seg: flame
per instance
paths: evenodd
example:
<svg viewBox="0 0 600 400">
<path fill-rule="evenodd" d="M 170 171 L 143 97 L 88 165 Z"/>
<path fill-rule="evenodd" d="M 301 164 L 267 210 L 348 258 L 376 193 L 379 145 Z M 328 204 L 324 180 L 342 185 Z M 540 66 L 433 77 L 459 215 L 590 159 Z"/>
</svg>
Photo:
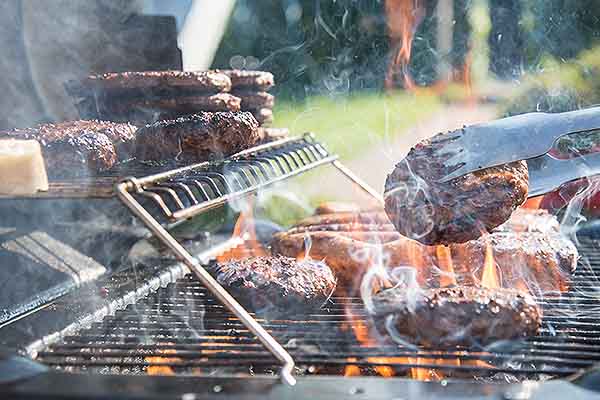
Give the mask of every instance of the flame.
<svg viewBox="0 0 600 400">
<path fill-rule="evenodd" d="M 171 357 L 153 356 L 145 357 L 145 361 L 150 364 L 146 371 L 148 375 L 166 375 L 171 376 L 176 375 L 174 371 L 170 366 L 164 365 L 151 365 L 154 364 L 158 364 L 168 362 L 176 361 L 180 361 L 180 358 Z M 171 354 L 176 353 L 176 349 L 165 349 L 160 352 L 166 354 Z"/>
<path fill-rule="evenodd" d="M 488 237 L 486 244 L 483 272 L 481 280 L 481 286 L 488 288 L 497 288 L 501 287 L 498 276 L 496 264 L 494 259 L 492 246 L 491 242 Z"/>
<path fill-rule="evenodd" d="M 373 364 L 377 364 L 373 368 L 376 373 L 383 377 L 389 378 L 397 375 L 396 371 L 392 365 L 422 364 L 426 363 L 430 364 L 449 365 L 460 365 L 460 359 L 425 359 L 417 357 L 367 357 L 366 361 Z M 350 308 L 346 306 L 346 317 L 357 340 L 362 346 L 376 348 L 379 346 L 378 342 L 371 336 L 369 328 L 364 321 L 355 316 Z M 441 372 L 435 369 L 425 368 L 413 367 L 409 369 L 408 376 L 411 378 L 425 381 L 434 380 L 440 380 L 445 377 Z M 344 376 L 361 376 L 362 372 L 357 365 L 350 364 L 345 367 Z M 348 363 L 356 362 L 357 358 L 347 358 Z"/>
<path fill-rule="evenodd" d="M 397 49 L 394 57 L 388 68 L 385 79 L 385 88 L 392 89 L 394 85 L 394 76 L 400 71 L 402 74 L 404 87 L 408 90 L 414 90 L 416 86 L 410 75 L 408 68 L 412 50 L 412 44 L 415 32 L 423 18 L 424 14 L 424 9 L 420 0 L 385 0 L 385 10 L 387 17 L 388 32 L 393 49 Z"/>
<path fill-rule="evenodd" d="M 450 248 L 445 246 L 427 247 L 410 240 L 402 240 L 387 245 L 386 249 L 392 251 L 390 265 L 399 265 L 407 263 L 418 270 L 419 284 L 423 287 L 428 287 L 428 284 L 443 287 L 457 284 L 455 273 L 455 263 L 460 262 L 461 257 L 454 258 Z M 366 361 L 375 365 L 368 371 L 374 371 L 381 377 L 392 377 L 401 374 L 417 380 L 428 381 L 440 381 L 446 377 L 441 368 L 432 368 L 431 365 L 451 366 L 471 365 L 486 368 L 492 368 L 492 366 L 484 362 L 476 360 L 463 360 L 459 358 L 411 357 L 366 357 Z M 370 348 L 378 348 L 380 345 L 366 323 L 359 318 L 355 317 L 351 308 L 346 307 L 346 320 L 356 339 L 362 346 Z M 488 287 L 499 287 L 499 281 L 493 256 L 491 242 L 487 242 L 485 261 L 486 266 L 482 283 Z M 356 376 L 363 375 L 366 371 L 352 362 L 357 362 L 356 358 L 346 360 L 350 363 L 345 367 L 344 376 Z M 440 272 L 437 282 L 428 268 L 431 261 L 428 257 L 434 257 Z M 400 365 L 414 365 L 405 372 L 406 368 L 399 368 Z M 427 367 L 421 367 L 417 365 L 427 365 Z"/>
<path fill-rule="evenodd" d="M 411 377 L 418 380 L 425 381 L 439 381 L 446 377 L 437 369 L 425 368 L 421 368 L 417 367 L 415 368 L 411 368 Z M 457 366 L 461 364 L 459 359 L 450 360 L 446 359 L 437 359 L 417 358 L 416 361 L 417 364 L 428 364 L 449 365 L 453 365 Z"/>
<path fill-rule="evenodd" d="M 469 99 L 469 103 L 473 104 L 474 100 L 472 88 L 471 66 L 472 62 L 472 55 L 470 50 L 465 57 L 465 62 L 463 68 L 463 77 L 465 86 L 467 93 L 467 98 Z"/>
<path fill-rule="evenodd" d="M 237 260 L 255 256 L 265 256 L 268 254 L 257 237 L 253 212 L 254 204 L 253 198 L 250 198 L 244 209 L 240 213 L 233 230 L 232 237 L 237 238 L 242 238 L 244 241 L 242 245 L 232 248 L 217 256 L 216 258 L 218 262 L 225 262 L 231 260 Z"/>
<path fill-rule="evenodd" d="M 356 365 L 350 365 L 352 364 L 345 366 L 344 372 L 343 375 L 346 376 L 361 376 L 361 372 L 359 367 Z M 353 362 L 357 362 L 357 358 L 351 357 L 346 360 L 350 363 Z"/>
<path fill-rule="evenodd" d="M 400 72 L 402 76 L 402 82 L 404 89 L 416 94 L 430 95 L 442 93 L 448 85 L 448 79 L 439 80 L 429 88 L 423 88 L 418 86 L 411 77 L 409 69 L 409 65 L 412 53 L 412 46 L 415 33 L 425 15 L 425 9 L 423 0 L 385 0 L 385 9 L 387 20 L 388 35 L 390 39 L 390 48 L 396 52 L 388 67 L 385 78 L 384 83 L 386 90 L 394 89 L 395 77 Z"/>
<path fill-rule="evenodd" d="M 437 258 L 438 262 L 438 266 L 441 270 L 439 286 L 442 287 L 452 286 L 457 284 L 452 259 L 450 248 L 445 246 L 440 245 L 435 248 Z"/>
</svg>

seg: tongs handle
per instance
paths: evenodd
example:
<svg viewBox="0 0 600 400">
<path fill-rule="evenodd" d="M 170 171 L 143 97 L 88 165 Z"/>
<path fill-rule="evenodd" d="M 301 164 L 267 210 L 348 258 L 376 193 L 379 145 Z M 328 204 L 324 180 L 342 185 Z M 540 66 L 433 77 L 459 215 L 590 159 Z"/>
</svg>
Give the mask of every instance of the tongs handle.
<svg viewBox="0 0 600 400">
<path fill-rule="evenodd" d="M 558 138 L 574 133 L 600 129 L 600 107 L 579 110 L 562 113 L 529 113 L 466 127 L 449 135 L 449 144 L 441 148 L 448 154 L 455 153 L 443 163 L 453 170 L 440 181 L 445 182 L 462 175 L 486 168 L 541 156 L 547 153 L 551 149 Z"/>
<path fill-rule="evenodd" d="M 552 130 L 553 139 L 552 144 L 560 137 L 575 133 L 593 130 L 600 129 L 600 107 L 589 108 L 567 112 L 551 114 L 545 114 L 550 120 L 551 126 L 548 128 Z"/>
<path fill-rule="evenodd" d="M 591 153 L 589 154 L 567 159 L 557 159 L 548 154 L 543 156 L 528 160 L 529 174 L 529 188 L 528 197 L 536 197 L 553 191 L 559 188 L 566 183 L 582 178 L 593 176 L 600 174 L 600 153 Z"/>
</svg>

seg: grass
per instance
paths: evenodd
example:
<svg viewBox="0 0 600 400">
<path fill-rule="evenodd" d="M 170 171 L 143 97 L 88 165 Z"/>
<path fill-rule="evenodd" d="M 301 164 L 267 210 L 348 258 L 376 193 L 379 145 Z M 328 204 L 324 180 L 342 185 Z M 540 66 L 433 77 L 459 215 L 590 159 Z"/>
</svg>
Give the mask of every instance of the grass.
<svg viewBox="0 0 600 400">
<path fill-rule="evenodd" d="M 600 46 L 584 51 L 576 58 L 568 61 L 558 60 L 548 57 L 543 60 L 538 71 L 530 73 L 523 77 L 521 85 L 503 106 L 505 114 L 517 114 L 536 111 L 559 112 L 568 111 L 593 105 L 600 104 Z"/>
<path fill-rule="evenodd" d="M 420 120 L 434 114 L 441 104 L 436 96 L 423 94 L 417 96 L 403 91 L 391 94 L 373 93 L 363 93 L 342 97 L 317 96 L 308 98 L 305 102 L 300 103 L 279 101 L 274 111 L 276 118 L 275 126 L 289 128 L 294 135 L 312 131 L 321 142 L 325 144 L 331 152 L 339 154 L 342 160 L 348 160 L 360 155 L 371 146 L 383 142 L 389 143 L 408 128 Z"/>
</svg>

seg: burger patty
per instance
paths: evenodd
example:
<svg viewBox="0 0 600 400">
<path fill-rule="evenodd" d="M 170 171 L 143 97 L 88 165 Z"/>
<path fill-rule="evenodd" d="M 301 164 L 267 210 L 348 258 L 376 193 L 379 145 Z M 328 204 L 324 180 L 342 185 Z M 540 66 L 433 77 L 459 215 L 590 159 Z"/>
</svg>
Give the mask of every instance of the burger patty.
<svg viewBox="0 0 600 400">
<path fill-rule="evenodd" d="M 94 93 L 113 90 L 163 88 L 192 88 L 198 91 L 209 92 L 228 92 L 231 88 L 231 80 L 227 75 L 214 71 L 200 71 L 196 72 L 188 71 L 167 70 L 163 71 L 152 71 L 130 72 L 110 73 L 91 75 L 83 79 L 79 82 L 69 82 L 66 86 L 68 92 L 73 95 L 85 96 Z"/>
<path fill-rule="evenodd" d="M 412 266 L 416 268 L 418 282 L 425 287 L 439 285 L 440 267 L 451 261 L 457 283 L 468 285 L 477 285 L 481 282 L 485 261 L 486 251 L 491 250 L 501 285 L 508 288 L 530 288 L 532 293 L 568 290 L 568 279 L 575 269 L 578 258 L 577 248 L 569 239 L 559 234 L 556 217 L 541 211 L 518 210 L 503 226 L 502 230 L 485 235 L 478 239 L 448 247 L 438 246 L 426 246 L 420 243 L 403 237 L 395 231 L 384 212 L 372 211 L 359 213 L 345 212 L 312 216 L 301 221 L 287 231 L 275 234 L 271 244 L 274 253 L 295 257 L 305 253 L 316 259 L 325 259 L 338 279 L 338 289 L 354 292 L 359 284 L 365 271 L 380 257 L 387 267 Z"/>
<path fill-rule="evenodd" d="M 446 182 L 439 181 L 451 171 L 443 164 L 446 158 L 435 156 L 434 151 L 443 145 L 446 134 L 440 134 L 416 145 L 386 179 L 384 196 L 386 212 L 400 233 L 427 245 L 459 243 L 474 239 L 502 224 L 509 219 L 513 211 L 527 199 L 528 189 L 528 174 L 526 162 L 516 162 L 473 172 Z M 444 156 L 449 158 L 452 154 Z"/>
<path fill-rule="evenodd" d="M 218 93 L 210 95 L 179 95 L 178 97 L 150 98 L 145 99 L 129 98 L 110 100 L 87 106 L 91 111 L 83 111 L 84 115 L 99 115 L 100 117 L 116 121 L 130 121 L 140 126 L 157 122 L 161 120 L 168 120 L 205 111 L 240 111 L 240 99 L 228 93 Z"/>
<path fill-rule="evenodd" d="M 536 335 L 542 324 L 542 311 L 530 295 L 511 289 L 490 289 L 479 287 L 452 287 L 411 291 L 404 288 L 396 288 L 384 290 L 373 296 L 370 312 L 378 330 L 398 343 L 411 343 L 421 345 L 425 347 L 445 349 L 455 347 L 481 348 L 499 341 L 525 339 Z"/>
<path fill-rule="evenodd" d="M 267 92 L 234 91 L 232 94 L 241 99 L 241 103 L 242 109 L 246 110 L 250 110 L 271 109 L 274 107 L 275 97 Z"/>
<path fill-rule="evenodd" d="M 254 311 L 272 315 L 281 311 L 286 315 L 304 313 L 318 309 L 326 302 L 336 288 L 336 281 L 331 270 L 325 263 L 307 259 L 299 261 L 293 258 L 278 256 L 266 257 L 253 257 L 216 264 L 211 270 L 220 284 L 224 287 L 243 305 Z"/>
<path fill-rule="evenodd" d="M 49 175 L 56 177 L 69 176 L 82 176 L 102 172 L 111 168 L 117 161 L 117 155 L 113 144 L 109 138 L 103 133 L 85 132 L 79 135 L 69 135 L 49 143 L 43 147 L 43 153 L 46 166 Z"/>
<path fill-rule="evenodd" d="M 491 250 L 501 286 L 506 287 L 527 289 L 529 292 L 537 294 L 556 291 L 563 292 L 567 291 L 569 287 L 569 278 L 575 270 L 579 256 L 576 246 L 569 239 L 557 234 L 553 234 L 534 232 L 495 232 L 475 240 L 460 244 L 455 244 L 450 246 L 455 272 L 459 284 L 474 285 L 481 281 L 485 265 L 486 251 Z"/>
<path fill-rule="evenodd" d="M 429 266 L 434 265 L 428 254 L 421 261 L 421 254 L 424 247 L 419 243 L 401 236 L 391 224 L 385 212 L 376 210 L 361 212 L 345 212 L 316 215 L 304 219 L 287 231 L 275 234 L 271 243 L 273 253 L 294 257 L 307 254 L 312 258 L 325 260 L 332 269 L 338 281 L 338 295 L 357 295 L 364 274 L 370 266 L 382 256 L 389 265 L 407 265 L 415 262 L 412 256 L 418 256 L 420 261 Z M 393 253 L 388 252 L 384 255 L 384 244 L 397 241 L 398 245 Z M 422 283 L 425 284 L 427 268 L 423 268 L 421 276 Z"/>
<path fill-rule="evenodd" d="M 181 117 L 174 120 L 164 120 L 145 126 L 138 131 L 136 143 L 136 155 L 138 159 L 155 161 L 168 160 L 178 160 L 194 162 L 198 162 L 233 154 L 250 147 L 259 141 L 258 123 L 249 112 L 200 112 L 201 113 Z"/>
<path fill-rule="evenodd" d="M 407 251 L 398 252 L 393 255 L 393 261 L 399 265 L 407 263 L 410 259 L 412 246 L 420 247 L 422 245 L 408 239 L 404 239 L 396 232 L 352 231 L 348 232 L 338 231 L 318 231 L 293 233 L 283 232 L 275 234 L 271 243 L 271 249 L 273 253 L 291 257 L 302 257 L 307 255 L 313 259 L 323 260 L 330 266 L 338 282 L 337 293 L 342 296 L 357 295 L 363 276 L 366 271 L 382 252 L 381 242 L 386 241 L 400 240 L 406 242 L 403 248 Z"/>
<path fill-rule="evenodd" d="M 104 107 L 105 112 L 111 113 L 125 113 L 134 108 L 142 108 L 158 112 L 169 111 L 187 111 L 191 110 L 200 111 L 240 111 L 241 99 L 228 93 L 218 93 L 213 95 L 179 96 L 171 98 L 151 99 L 136 99 L 121 101 L 115 101 L 111 102 Z"/>
<path fill-rule="evenodd" d="M 246 70 L 215 70 L 215 72 L 223 73 L 229 77 L 231 81 L 231 85 L 232 89 L 252 89 L 261 91 L 265 91 L 274 86 L 274 77 L 270 72 Z"/>
<path fill-rule="evenodd" d="M 94 120 L 78 120 L 52 124 L 43 124 L 32 128 L 16 129 L 10 131 L 0 132 L 0 138 L 33 139 L 40 143 L 49 175 L 54 176 L 82 175 L 104 171 L 110 168 L 117 162 L 117 158 L 124 160 L 132 156 L 137 127 L 127 123 L 118 123 Z"/>
</svg>

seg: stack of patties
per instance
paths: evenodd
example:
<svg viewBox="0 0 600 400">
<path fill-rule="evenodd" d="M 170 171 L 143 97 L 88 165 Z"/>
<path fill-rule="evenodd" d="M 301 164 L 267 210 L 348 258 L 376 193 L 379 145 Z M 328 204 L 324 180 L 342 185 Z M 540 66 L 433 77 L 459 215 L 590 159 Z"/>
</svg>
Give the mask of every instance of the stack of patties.
<svg viewBox="0 0 600 400">
<path fill-rule="evenodd" d="M 202 71 L 197 72 L 168 70 L 169 71 L 153 71 L 110 73 L 91 75 L 80 81 L 71 81 L 66 83 L 65 88 L 73 98 L 81 118 L 90 119 L 100 119 L 144 125 L 162 120 L 167 120 L 204 111 L 250 111 L 261 125 L 270 123 L 273 119 L 274 96 L 266 92 L 275 84 L 272 73 L 259 71 L 226 70 Z"/>
<path fill-rule="evenodd" d="M 274 86 L 274 78 L 271 73 L 262 71 L 242 70 L 215 70 L 226 75 L 231 79 L 231 93 L 241 100 L 241 111 L 250 111 L 261 125 L 267 125 L 273 122 L 273 110 L 275 97 L 267 91 Z"/>
<path fill-rule="evenodd" d="M 66 89 L 74 99 L 81 117 L 133 123 L 137 125 L 143 125 L 162 120 L 175 119 L 181 116 L 193 114 L 203 111 L 240 111 L 241 99 L 229 93 L 231 86 L 231 79 L 224 73 L 213 71 L 205 71 L 197 72 L 168 70 L 170 71 L 154 71 L 111 73 L 90 76 L 80 81 L 70 81 L 65 85 Z"/>
</svg>

